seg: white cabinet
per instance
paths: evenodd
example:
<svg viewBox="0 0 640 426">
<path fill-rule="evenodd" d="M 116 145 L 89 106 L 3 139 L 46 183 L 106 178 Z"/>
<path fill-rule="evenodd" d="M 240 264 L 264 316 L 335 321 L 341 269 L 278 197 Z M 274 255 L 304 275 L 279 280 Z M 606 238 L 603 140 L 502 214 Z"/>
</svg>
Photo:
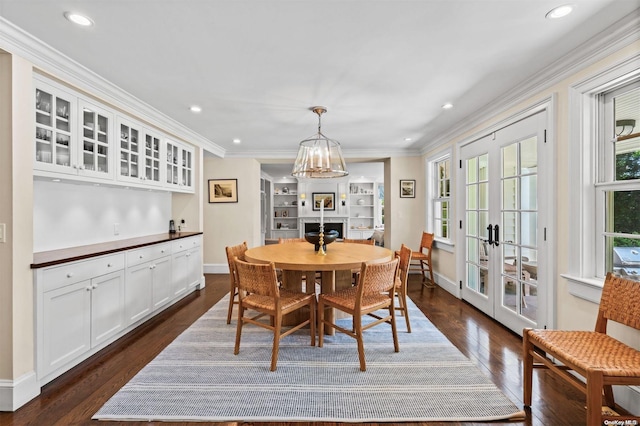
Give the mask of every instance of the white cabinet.
<svg viewBox="0 0 640 426">
<path fill-rule="evenodd" d="M 194 189 L 195 150 L 193 146 L 166 138 L 161 131 L 155 130 L 122 113 L 61 84 L 41 76 L 34 76 L 35 105 L 34 136 L 35 149 L 34 176 L 55 177 L 98 183 L 103 180 L 110 180 L 112 184 L 160 188 L 168 191 L 192 193 Z"/>
<path fill-rule="evenodd" d="M 167 138 L 165 143 L 166 151 L 166 169 L 165 182 L 167 187 L 173 188 L 174 191 L 187 192 L 193 192 L 194 188 L 193 183 L 194 151 L 192 148 Z"/>
<path fill-rule="evenodd" d="M 202 261 L 201 240 L 201 236 L 196 236 L 177 240 L 172 243 L 172 253 L 173 293 L 175 297 L 179 297 L 185 294 L 191 289 L 195 288 L 201 285 L 202 275 Z"/>
<path fill-rule="evenodd" d="M 298 222 L 298 200 L 297 183 L 285 182 L 273 183 L 272 217 L 271 238 L 294 238 L 299 237 Z"/>
<path fill-rule="evenodd" d="M 127 325 L 133 324 L 147 316 L 156 308 L 168 302 L 168 294 L 170 285 L 167 281 L 167 276 L 171 278 L 171 251 L 169 243 L 164 243 L 133 250 L 127 252 L 127 270 L 126 277 L 127 281 L 125 296 Z"/>
<path fill-rule="evenodd" d="M 35 269 L 36 301 L 36 347 L 38 379 L 42 385 L 53 379 L 123 335 L 196 288 L 203 288 L 201 235 L 194 235 L 169 241 L 164 240 L 139 248 L 135 248 L 112 254 Z"/>
<path fill-rule="evenodd" d="M 107 341 L 124 329 L 124 254 L 115 254 L 44 269 L 36 271 L 37 293 L 37 320 L 38 374 L 42 377 L 64 367 L 92 349 Z"/>
<path fill-rule="evenodd" d="M 34 170 L 51 171 L 68 174 L 77 174 L 75 159 L 75 137 L 77 125 L 76 98 L 70 94 L 56 87 L 36 80 L 35 95 L 35 155 Z"/>
<path fill-rule="evenodd" d="M 359 182 L 355 183 L 350 183 L 348 200 L 349 208 L 349 227 L 348 234 L 349 238 L 360 239 L 366 239 L 371 237 L 377 224 L 376 214 L 377 210 L 376 205 L 376 197 L 375 190 L 376 186 L 374 182 Z"/>
</svg>

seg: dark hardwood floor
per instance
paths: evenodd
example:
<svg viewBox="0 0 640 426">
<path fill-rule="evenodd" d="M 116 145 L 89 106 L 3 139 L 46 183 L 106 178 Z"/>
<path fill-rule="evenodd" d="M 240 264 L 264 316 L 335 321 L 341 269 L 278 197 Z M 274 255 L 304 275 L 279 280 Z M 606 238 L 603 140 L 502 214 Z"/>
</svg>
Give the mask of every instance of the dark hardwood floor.
<svg viewBox="0 0 640 426">
<path fill-rule="evenodd" d="M 101 424 L 148 425 L 192 425 L 193 423 L 106 422 L 91 421 L 91 417 L 109 398 L 183 331 L 226 294 L 228 287 L 228 275 L 206 275 L 206 288 L 193 294 L 110 346 L 44 387 L 40 396 L 13 413 L 0 412 L 0 425 L 97 425 Z M 426 289 L 421 296 L 418 276 L 410 276 L 409 295 L 431 321 L 468 357 L 480 367 L 513 402 L 522 408 L 522 369 L 521 338 L 509 331 L 468 304 L 455 298 L 440 288 Z M 557 380 L 546 371 L 536 370 L 534 374 L 534 399 L 532 408 L 526 410 L 526 421 L 508 423 L 516 425 L 583 425 L 586 417 L 584 396 L 561 381 Z M 453 425 L 461 423 L 427 423 L 431 425 Z"/>
</svg>

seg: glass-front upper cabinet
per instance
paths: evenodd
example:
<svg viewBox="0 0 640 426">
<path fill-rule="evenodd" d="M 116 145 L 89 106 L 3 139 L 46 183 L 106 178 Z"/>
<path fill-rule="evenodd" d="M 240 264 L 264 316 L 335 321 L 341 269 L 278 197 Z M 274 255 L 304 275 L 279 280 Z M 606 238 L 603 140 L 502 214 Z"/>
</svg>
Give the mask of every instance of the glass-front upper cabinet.
<svg viewBox="0 0 640 426">
<path fill-rule="evenodd" d="M 140 140 L 142 132 L 141 127 L 134 123 L 119 117 L 118 119 L 117 128 L 119 131 L 119 152 L 117 164 L 117 176 L 118 180 L 126 181 L 139 182 L 140 178 Z"/>
<path fill-rule="evenodd" d="M 154 183 L 161 184 L 161 179 L 160 173 L 161 171 L 161 167 L 160 163 L 161 159 L 161 142 L 160 137 L 148 130 L 145 130 L 144 161 L 144 165 L 145 165 L 143 178 L 149 183 Z"/>
<path fill-rule="evenodd" d="M 82 174 L 92 175 L 98 177 L 111 177 L 113 173 L 111 165 L 110 147 L 111 137 L 111 127 L 113 120 L 112 115 L 105 110 L 84 100 L 80 99 L 79 104 L 82 116 L 81 131 L 82 140 L 81 145 L 81 152 L 79 166 Z"/>
<path fill-rule="evenodd" d="M 192 148 L 177 142 L 167 139 L 166 142 L 166 154 L 167 158 L 166 165 L 166 185 L 171 187 L 190 192 L 193 191 L 193 170 L 194 152 Z"/>
<path fill-rule="evenodd" d="M 75 97 L 52 86 L 36 81 L 35 94 L 35 161 L 34 165 L 36 169 L 70 173 L 76 174 L 74 166 L 75 157 L 73 152 L 76 109 Z"/>
</svg>

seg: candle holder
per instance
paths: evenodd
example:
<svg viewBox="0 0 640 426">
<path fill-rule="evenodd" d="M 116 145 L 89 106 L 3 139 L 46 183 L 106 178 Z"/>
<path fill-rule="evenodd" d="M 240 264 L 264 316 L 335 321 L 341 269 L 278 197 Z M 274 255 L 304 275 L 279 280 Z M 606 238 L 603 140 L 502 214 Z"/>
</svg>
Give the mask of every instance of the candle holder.
<svg viewBox="0 0 640 426">
<path fill-rule="evenodd" d="M 324 226 L 322 223 L 320 226 L 319 239 L 318 244 L 319 246 L 317 251 L 317 255 L 321 255 L 322 256 L 326 255 L 326 246 L 324 240 Z"/>
</svg>

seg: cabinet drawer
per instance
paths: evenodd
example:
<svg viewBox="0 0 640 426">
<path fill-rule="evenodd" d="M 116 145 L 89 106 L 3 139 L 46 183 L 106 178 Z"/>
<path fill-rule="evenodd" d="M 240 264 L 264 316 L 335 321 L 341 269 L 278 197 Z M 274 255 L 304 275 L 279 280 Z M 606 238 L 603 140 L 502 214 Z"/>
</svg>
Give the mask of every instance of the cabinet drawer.
<svg viewBox="0 0 640 426">
<path fill-rule="evenodd" d="M 161 243 L 159 244 L 154 244 L 143 248 L 132 250 L 127 252 L 127 267 L 133 266 L 153 260 L 171 254 L 171 248 L 170 243 Z"/>
<path fill-rule="evenodd" d="M 201 246 L 201 240 L 200 236 L 195 236 L 193 237 L 185 238 L 177 240 L 172 243 L 172 253 L 174 253 L 186 250 L 197 247 Z"/>
<path fill-rule="evenodd" d="M 123 269 L 124 267 L 124 253 L 119 253 L 100 257 L 88 260 L 68 263 L 63 265 L 45 269 L 42 274 L 43 291 L 48 291 L 59 288 L 64 286 Z"/>
</svg>

